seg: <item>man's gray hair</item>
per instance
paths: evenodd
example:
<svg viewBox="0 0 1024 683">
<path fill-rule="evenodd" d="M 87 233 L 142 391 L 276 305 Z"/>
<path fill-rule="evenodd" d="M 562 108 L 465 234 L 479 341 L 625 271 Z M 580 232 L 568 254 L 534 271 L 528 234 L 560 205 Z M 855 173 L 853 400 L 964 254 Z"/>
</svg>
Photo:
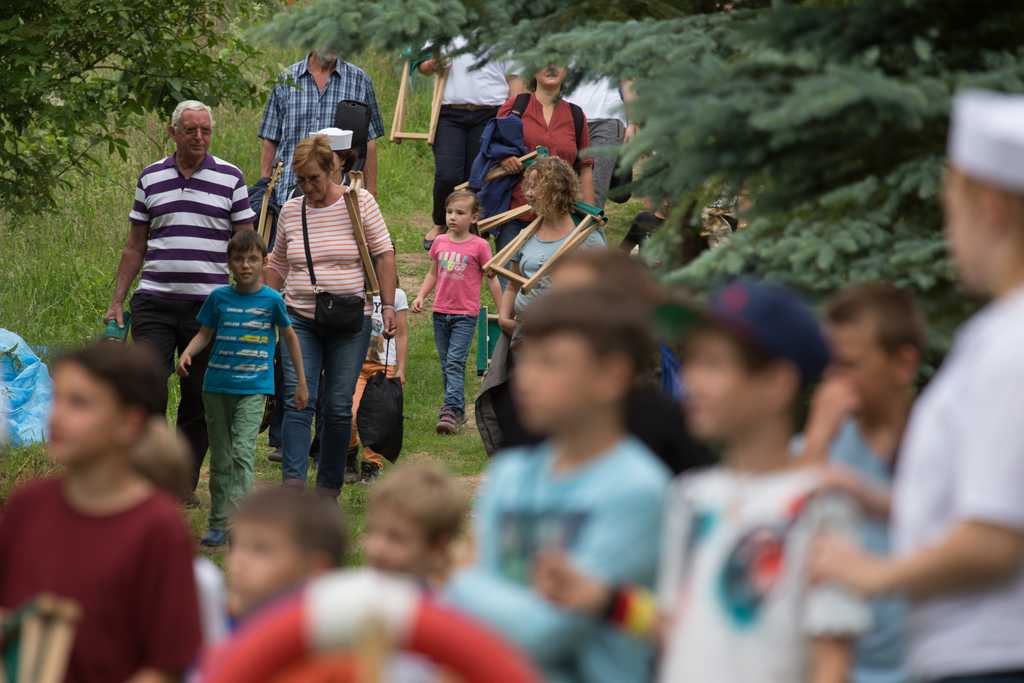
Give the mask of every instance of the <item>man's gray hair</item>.
<svg viewBox="0 0 1024 683">
<path fill-rule="evenodd" d="M 179 103 L 175 108 L 172 115 L 171 126 L 175 129 L 179 129 L 182 114 L 186 111 L 192 110 L 199 111 L 204 111 L 209 115 L 212 128 L 214 121 L 213 113 L 210 107 L 204 103 L 197 100 L 186 100 Z"/>
</svg>

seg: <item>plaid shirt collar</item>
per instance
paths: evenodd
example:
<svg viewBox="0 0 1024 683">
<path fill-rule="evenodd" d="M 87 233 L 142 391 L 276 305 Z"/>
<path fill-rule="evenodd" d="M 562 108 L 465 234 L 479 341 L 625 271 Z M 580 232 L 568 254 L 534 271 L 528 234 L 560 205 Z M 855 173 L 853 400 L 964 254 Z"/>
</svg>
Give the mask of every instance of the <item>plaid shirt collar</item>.
<svg viewBox="0 0 1024 683">
<path fill-rule="evenodd" d="M 305 75 L 309 75 L 312 76 L 309 69 L 309 60 L 311 56 L 310 52 L 301 63 L 296 78 L 300 78 Z M 335 66 L 332 75 L 342 76 L 342 68 L 343 62 L 340 57 L 335 60 Z"/>
</svg>

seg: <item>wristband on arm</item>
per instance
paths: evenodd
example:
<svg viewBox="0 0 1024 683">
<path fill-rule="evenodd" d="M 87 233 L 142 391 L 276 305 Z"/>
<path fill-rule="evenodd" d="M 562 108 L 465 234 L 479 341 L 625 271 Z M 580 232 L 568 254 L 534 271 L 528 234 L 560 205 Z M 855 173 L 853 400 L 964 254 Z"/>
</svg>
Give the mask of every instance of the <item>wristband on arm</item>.
<svg viewBox="0 0 1024 683">
<path fill-rule="evenodd" d="M 609 593 L 608 599 L 600 615 L 603 620 L 615 625 L 625 632 L 637 636 L 645 636 L 655 631 L 657 611 L 653 595 L 645 589 L 633 586 L 621 585 L 615 585 Z"/>
</svg>

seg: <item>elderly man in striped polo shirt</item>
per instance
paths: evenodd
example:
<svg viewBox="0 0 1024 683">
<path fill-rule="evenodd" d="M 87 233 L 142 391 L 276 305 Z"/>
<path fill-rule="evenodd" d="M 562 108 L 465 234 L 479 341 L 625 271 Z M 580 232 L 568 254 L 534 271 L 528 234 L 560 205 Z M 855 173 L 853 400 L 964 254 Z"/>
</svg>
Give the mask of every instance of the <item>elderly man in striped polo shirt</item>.
<svg viewBox="0 0 1024 683">
<path fill-rule="evenodd" d="M 173 371 L 175 351 L 182 352 L 201 326 L 195 317 L 206 297 L 215 288 L 229 283 L 226 245 L 235 230 L 252 229 L 255 214 L 250 207 L 246 183 L 239 167 L 208 153 L 213 127 L 212 109 L 200 102 L 188 99 L 175 107 L 168 133 L 176 144 L 175 153 L 144 168 L 139 177 L 129 218 L 130 230 L 118 268 L 115 292 L 105 318 L 123 324 L 123 301 L 141 268 L 141 277 L 131 301 L 133 340 L 154 346 L 170 375 Z M 202 387 L 209 349 L 193 359 L 191 376 L 181 380 L 181 394 L 176 421 L 192 447 L 194 457 L 193 490 L 209 443 L 202 400 Z M 163 408 L 166 413 L 167 395 L 163 396 Z M 197 504 L 193 492 L 190 503 Z"/>
</svg>

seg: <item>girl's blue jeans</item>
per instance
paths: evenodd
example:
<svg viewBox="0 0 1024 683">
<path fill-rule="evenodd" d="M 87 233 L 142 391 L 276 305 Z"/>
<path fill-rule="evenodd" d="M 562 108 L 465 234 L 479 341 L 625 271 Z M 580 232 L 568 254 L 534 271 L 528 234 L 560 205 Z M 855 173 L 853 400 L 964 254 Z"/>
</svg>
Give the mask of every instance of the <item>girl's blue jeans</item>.
<svg viewBox="0 0 1024 683">
<path fill-rule="evenodd" d="M 462 416 L 465 411 L 465 366 L 476 328 L 477 316 L 455 314 L 433 313 L 435 343 L 441 364 L 444 393 L 444 407 L 455 411 Z"/>
</svg>

